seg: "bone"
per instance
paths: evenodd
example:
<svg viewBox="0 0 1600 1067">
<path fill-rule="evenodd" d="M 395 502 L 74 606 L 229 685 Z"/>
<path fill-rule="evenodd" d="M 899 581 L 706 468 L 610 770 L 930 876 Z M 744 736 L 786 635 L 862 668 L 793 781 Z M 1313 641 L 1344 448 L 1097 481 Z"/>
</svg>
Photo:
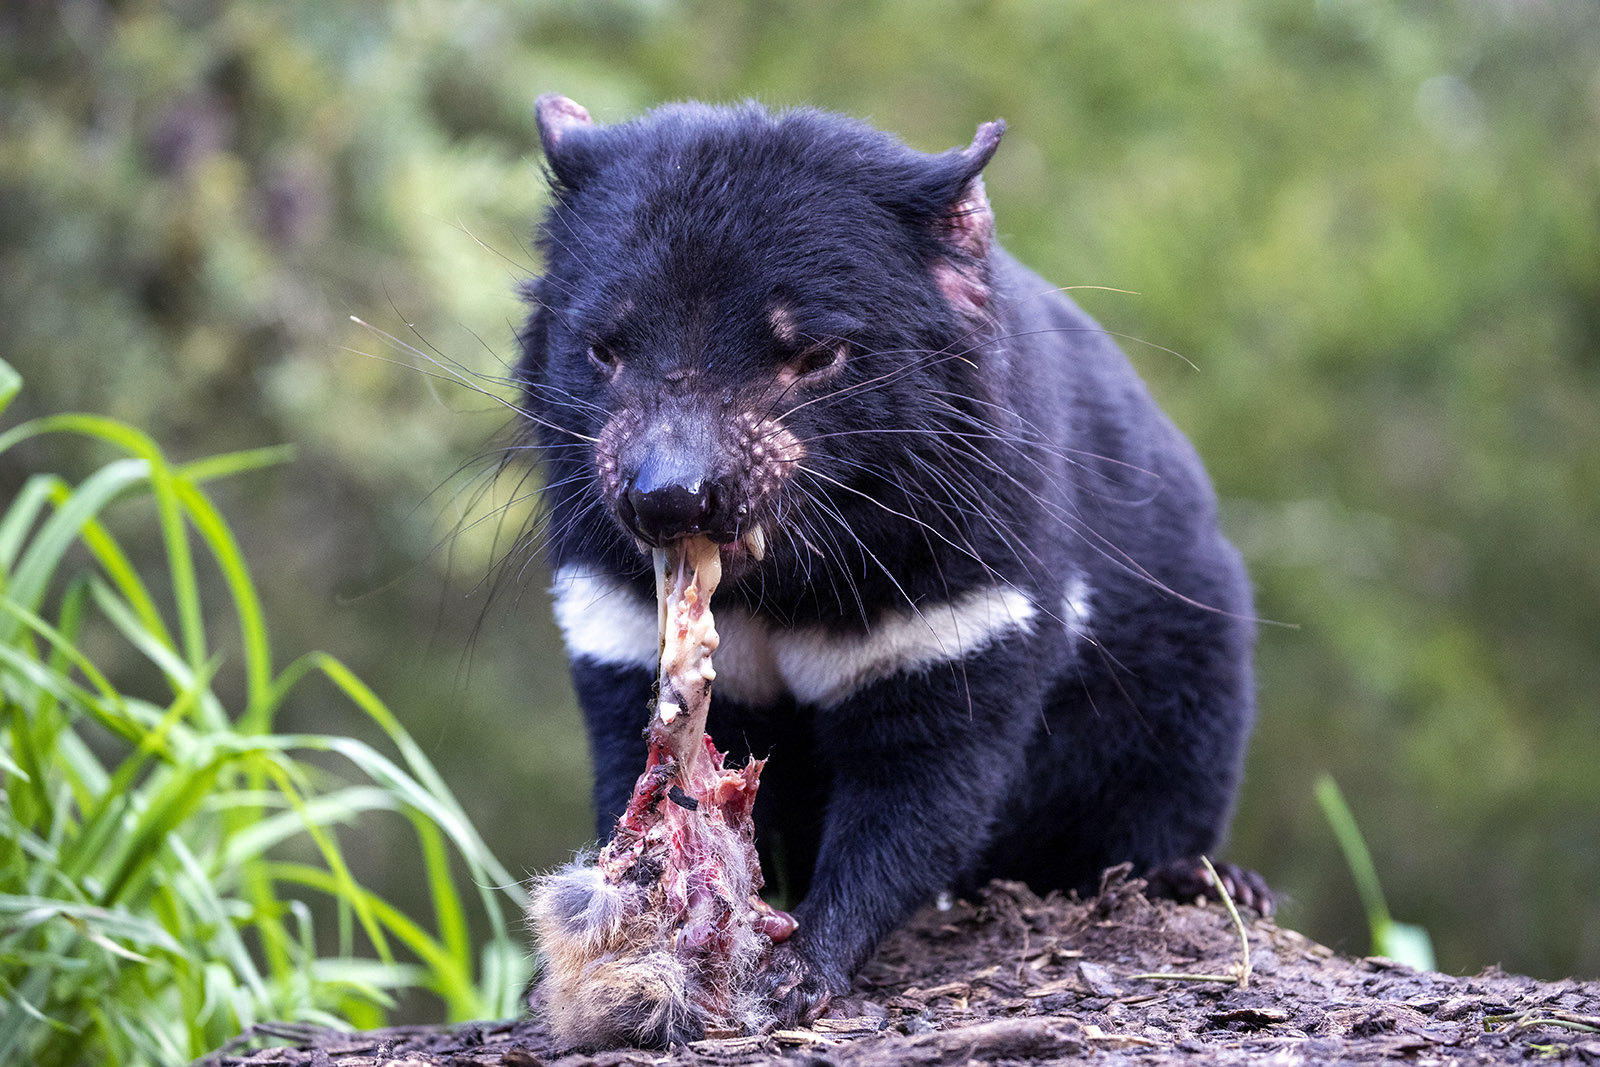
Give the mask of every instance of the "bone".
<svg viewBox="0 0 1600 1067">
<path fill-rule="evenodd" d="M 671 547 L 653 550 L 659 606 L 658 633 L 660 643 L 657 708 L 649 728 L 654 742 L 676 759 L 681 786 L 693 794 L 692 784 L 703 778 L 704 737 L 710 704 L 711 683 L 715 676 L 711 658 L 719 643 L 709 602 L 722 573 L 718 545 L 701 535 L 675 541 Z"/>
</svg>

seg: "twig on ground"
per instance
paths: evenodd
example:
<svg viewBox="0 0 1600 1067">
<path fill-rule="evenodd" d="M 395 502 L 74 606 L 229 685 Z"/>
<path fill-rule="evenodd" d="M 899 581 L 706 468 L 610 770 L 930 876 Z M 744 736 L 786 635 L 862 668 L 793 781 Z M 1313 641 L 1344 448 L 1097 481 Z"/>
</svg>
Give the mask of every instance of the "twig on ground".
<svg viewBox="0 0 1600 1067">
<path fill-rule="evenodd" d="M 1512 1030 L 1519 1031 L 1541 1026 L 1550 1026 L 1591 1033 L 1600 1033 L 1600 1016 L 1587 1015 L 1556 1009 L 1531 1009 L 1519 1012 L 1485 1016 L 1484 1023 L 1492 1025 L 1510 1022 Z"/>
<path fill-rule="evenodd" d="M 1135 973 L 1127 977 L 1131 980 L 1151 980 L 1205 982 L 1211 982 L 1238 985 L 1240 976 L 1232 974 L 1186 973 L 1168 972 Z"/>
<path fill-rule="evenodd" d="M 1241 989 L 1246 989 L 1252 972 L 1247 931 L 1230 893 L 1208 857 L 1201 856 L 1201 861 L 1205 867 L 1238 933 L 1241 947 L 1241 960 L 1226 974 L 1158 973 L 1145 973 L 1130 975 L 1130 980 L 1153 980 L 1207 982 L 1235 984 Z"/>
<path fill-rule="evenodd" d="M 1247 989 L 1251 970 L 1250 953 L 1246 928 L 1228 889 L 1208 857 L 1202 855 L 1201 860 L 1209 874 L 1238 932 L 1241 946 L 1241 962 L 1239 966 L 1238 985 L 1240 989 Z"/>
</svg>

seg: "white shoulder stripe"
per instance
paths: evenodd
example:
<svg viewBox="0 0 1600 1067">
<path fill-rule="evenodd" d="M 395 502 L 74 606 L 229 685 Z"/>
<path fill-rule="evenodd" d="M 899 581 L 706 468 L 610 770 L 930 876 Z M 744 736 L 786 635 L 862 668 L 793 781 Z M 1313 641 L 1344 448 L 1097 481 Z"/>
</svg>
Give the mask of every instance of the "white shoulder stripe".
<svg viewBox="0 0 1600 1067">
<path fill-rule="evenodd" d="M 857 689 L 898 674 L 922 671 L 942 663 L 956 661 L 984 649 L 1011 631 L 1031 629 L 1036 607 L 1023 593 L 1013 587 L 993 586 L 970 591 L 953 601 L 924 606 L 916 613 L 885 613 L 865 635 L 841 634 L 816 626 L 781 635 L 776 643 L 778 667 L 790 691 L 803 702 L 825 707 L 837 704 Z"/>
<path fill-rule="evenodd" d="M 716 656 L 717 692 L 742 703 L 761 707 L 787 692 L 800 702 L 825 707 L 835 705 L 862 687 L 899 674 L 921 671 L 977 653 L 1012 632 L 1031 632 L 1038 609 L 1024 593 L 1008 585 L 974 589 L 952 601 L 920 606 L 919 610 L 886 613 L 864 634 L 842 633 L 820 625 L 785 631 L 736 607 L 719 607 L 715 613 L 720 642 Z M 556 618 L 571 656 L 613 666 L 633 666 L 655 669 L 658 652 L 656 609 L 616 579 L 576 566 L 561 568 L 553 585 Z"/>
<path fill-rule="evenodd" d="M 616 579 L 595 573 L 581 565 L 560 568 L 552 585 L 555 618 L 563 634 L 569 655 L 575 658 L 587 658 L 606 665 L 656 667 L 659 654 L 658 620 L 655 606 L 642 600 Z"/>
</svg>

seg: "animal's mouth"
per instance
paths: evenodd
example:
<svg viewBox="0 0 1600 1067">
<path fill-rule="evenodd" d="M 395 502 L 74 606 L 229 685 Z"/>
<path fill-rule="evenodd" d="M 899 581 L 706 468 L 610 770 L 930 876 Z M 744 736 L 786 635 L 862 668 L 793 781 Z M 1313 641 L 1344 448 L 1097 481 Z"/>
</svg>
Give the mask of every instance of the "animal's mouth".
<svg viewBox="0 0 1600 1067">
<path fill-rule="evenodd" d="M 724 557 L 737 560 L 744 559 L 757 563 L 765 559 L 767 548 L 767 537 L 765 527 L 758 523 L 748 527 L 729 542 L 719 546 Z"/>
<path fill-rule="evenodd" d="M 769 543 L 766 525 L 752 524 L 724 540 L 696 532 L 669 539 L 664 545 L 654 546 L 635 536 L 636 547 L 643 557 L 652 558 L 664 548 L 676 548 L 689 539 L 703 538 L 716 544 L 723 568 L 729 577 L 738 577 L 750 572 L 766 558 Z"/>
<path fill-rule="evenodd" d="M 760 525 L 751 525 L 730 540 L 718 543 L 718 554 L 724 576 L 732 581 L 742 578 L 753 572 L 766 557 L 767 545 L 766 528 Z"/>
</svg>

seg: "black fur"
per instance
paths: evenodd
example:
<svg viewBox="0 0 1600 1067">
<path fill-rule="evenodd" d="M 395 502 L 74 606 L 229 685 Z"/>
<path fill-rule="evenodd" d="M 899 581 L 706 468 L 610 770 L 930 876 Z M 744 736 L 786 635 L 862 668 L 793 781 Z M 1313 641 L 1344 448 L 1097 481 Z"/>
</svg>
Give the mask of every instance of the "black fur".
<svg viewBox="0 0 1600 1067">
<path fill-rule="evenodd" d="M 1253 709 L 1251 599 L 1240 559 L 1218 530 L 1213 494 L 1194 451 L 1154 405 L 1117 348 L 1074 304 L 992 244 L 979 174 L 1001 132 L 991 123 L 969 149 L 926 156 L 863 124 L 831 114 L 682 105 L 602 128 L 569 102 L 543 100 L 541 118 L 555 201 L 538 235 L 546 272 L 527 286 L 534 310 L 521 340 L 530 432 L 545 457 L 548 555 L 556 568 L 583 564 L 653 598 L 649 567 L 625 501 L 643 466 L 671 460 L 701 470 L 718 497 L 698 522 L 725 542 L 762 523 L 770 547 L 762 563 L 734 550 L 718 599 L 782 630 L 820 626 L 866 640 L 889 614 L 912 615 L 983 588 L 1016 588 L 1039 609 L 1030 626 L 956 660 L 876 679 L 831 706 L 806 706 L 787 693 L 758 708 L 715 696 L 709 729 L 737 754 L 770 756 L 757 813 L 764 867 L 793 903 L 800 926 L 771 973 L 779 1015 L 800 1018 L 841 990 L 881 937 L 938 892 L 1007 876 L 1037 887 L 1092 890 L 1103 868 L 1126 860 L 1148 873 L 1216 848 L 1228 818 Z M 607 836 L 641 767 L 652 672 L 577 656 L 571 667 L 591 739 L 599 833 Z M 736 456 L 728 421 L 775 417 L 804 453 L 787 468 Z M 1088 626 L 1062 602 L 1074 577 L 1090 592 Z M 675 444 L 636 440 L 659 422 L 676 426 Z"/>
</svg>

